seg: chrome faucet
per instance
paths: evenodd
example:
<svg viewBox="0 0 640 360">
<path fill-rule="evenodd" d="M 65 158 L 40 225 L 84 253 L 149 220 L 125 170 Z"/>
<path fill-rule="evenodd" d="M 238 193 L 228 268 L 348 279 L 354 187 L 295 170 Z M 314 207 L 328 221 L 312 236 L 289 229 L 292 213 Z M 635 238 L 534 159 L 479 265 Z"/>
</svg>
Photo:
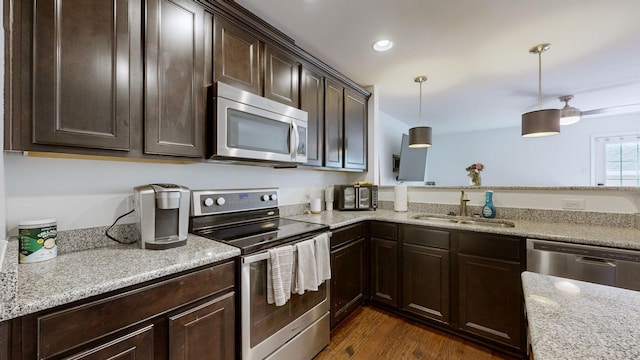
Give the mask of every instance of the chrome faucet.
<svg viewBox="0 0 640 360">
<path fill-rule="evenodd" d="M 462 190 L 461 192 L 460 203 L 460 212 L 459 210 L 460 216 L 468 216 L 467 211 L 467 202 L 470 201 L 470 200 L 467 194 Z"/>
</svg>

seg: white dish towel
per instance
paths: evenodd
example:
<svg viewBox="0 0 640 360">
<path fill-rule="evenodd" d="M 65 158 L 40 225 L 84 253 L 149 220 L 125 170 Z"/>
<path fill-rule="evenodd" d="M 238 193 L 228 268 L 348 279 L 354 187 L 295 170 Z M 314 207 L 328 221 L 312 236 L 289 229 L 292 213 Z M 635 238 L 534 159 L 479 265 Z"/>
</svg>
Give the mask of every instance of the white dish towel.
<svg viewBox="0 0 640 360">
<path fill-rule="evenodd" d="M 275 303 L 276 306 L 282 306 L 290 299 L 291 293 L 291 284 L 293 260 L 293 246 L 283 246 L 278 248 L 268 249 L 269 257 L 267 260 L 267 302 L 271 304 Z"/>
<path fill-rule="evenodd" d="M 318 285 L 322 284 L 325 280 L 331 279 L 330 254 L 329 234 L 324 233 L 319 235 L 314 238 L 315 244 L 316 255 L 317 277 L 317 283 Z"/>
<path fill-rule="evenodd" d="M 293 292 L 302 295 L 307 290 L 316 291 L 318 290 L 316 257 L 315 242 L 314 238 L 309 240 L 303 241 L 296 244 L 297 256 L 296 262 L 294 287 Z"/>
</svg>

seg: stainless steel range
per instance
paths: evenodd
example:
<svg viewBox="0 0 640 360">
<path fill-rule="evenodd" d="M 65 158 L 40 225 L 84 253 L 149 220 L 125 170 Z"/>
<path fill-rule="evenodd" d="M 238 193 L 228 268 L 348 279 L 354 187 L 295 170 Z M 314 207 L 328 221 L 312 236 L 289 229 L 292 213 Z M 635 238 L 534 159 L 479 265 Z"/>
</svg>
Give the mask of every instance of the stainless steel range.
<svg viewBox="0 0 640 360">
<path fill-rule="evenodd" d="M 191 233 L 238 247 L 241 251 L 240 271 L 241 343 L 242 359 L 311 359 L 329 343 L 329 285 L 327 280 L 315 291 L 306 291 L 303 295 L 294 294 L 282 307 L 267 302 L 267 263 L 269 256 L 268 249 L 304 241 L 329 232 L 329 226 L 281 218 L 279 214 L 278 203 L 279 194 L 276 188 L 244 190 L 192 190 L 192 208 L 189 227 Z"/>
</svg>

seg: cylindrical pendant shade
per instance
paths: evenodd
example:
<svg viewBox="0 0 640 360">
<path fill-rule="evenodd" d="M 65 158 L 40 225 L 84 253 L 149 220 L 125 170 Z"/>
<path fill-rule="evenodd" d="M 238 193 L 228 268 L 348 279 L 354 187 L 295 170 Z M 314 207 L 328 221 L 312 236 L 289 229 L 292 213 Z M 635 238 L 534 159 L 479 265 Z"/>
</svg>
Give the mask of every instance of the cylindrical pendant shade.
<svg viewBox="0 0 640 360">
<path fill-rule="evenodd" d="M 526 113 L 522 115 L 522 137 L 540 137 L 560 134 L 560 110 L 556 109 L 546 109 L 544 110 L 539 110 Z"/>
<path fill-rule="evenodd" d="M 409 148 L 421 148 L 430 147 L 432 144 L 432 128 L 424 126 L 417 126 L 419 127 L 409 128 Z"/>
</svg>

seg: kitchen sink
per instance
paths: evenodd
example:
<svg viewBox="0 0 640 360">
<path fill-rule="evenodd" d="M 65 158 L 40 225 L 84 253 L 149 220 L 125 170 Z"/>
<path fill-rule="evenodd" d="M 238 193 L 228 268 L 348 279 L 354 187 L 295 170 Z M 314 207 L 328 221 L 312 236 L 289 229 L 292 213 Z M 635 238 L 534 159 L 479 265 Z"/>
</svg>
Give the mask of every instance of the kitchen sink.
<svg viewBox="0 0 640 360">
<path fill-rule="evenodd" d="M 513 222 L 496 220 L 472 219 L 460 218 L 440 217 L 432 215 L 422 215 L 416 215 L 411 218 L 419 220 L 424 220 L 434 222 L 439 222 L 455 224 L 467 225 L 471 225 L 491 227 L 511 228 L 516 226 Z"/>
<path fill-rule="evenodd" d="M 466 224 L 482 226 L 492 227 L 496 227 L 511 228 L 516 226 L 513 222 L 503 221 L 493 221 L 473 220 L 460 220 L 456 222 L 459 224 Z"/>
<path fill-rule="evenodd" d="M 412 217 L 415 219 L 435 222 L 456 223 L 460 222 L 459 221 L 458 219 L 439 217 L 431 215 L 417 215 Z"/>
</svg>

